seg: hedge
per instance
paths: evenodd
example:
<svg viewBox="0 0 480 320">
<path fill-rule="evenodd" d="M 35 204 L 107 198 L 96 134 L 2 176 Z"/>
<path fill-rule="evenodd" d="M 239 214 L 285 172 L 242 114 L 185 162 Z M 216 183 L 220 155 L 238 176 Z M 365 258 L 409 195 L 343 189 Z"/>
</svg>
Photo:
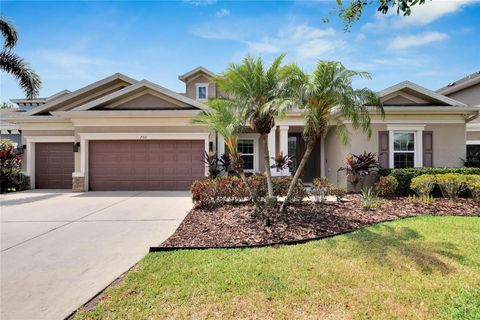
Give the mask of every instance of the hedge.
<svg viewBox="0 0 480 320">
<path fill-rule="evenodd" d="M 243 181 L 238 176 L 224 176 L 213 179 L 208 178 L 194 181 L 191 186 L 192 200 L 197 207 L 211 207 L 228 203 L 235 203 L 249 200 L 249 193 Z M 267 194 L 267 185 L 265 175 L 261 174 L 255 174 L 248 177 L 249 183 L 259 199 L 265 198 Z M 286 196 L 292 177 L 288 176 L 284 177 L 273 177 L 273 187 L 275 196 Z M 298 202 L 308 195 L 308 194 L 300 180 L 293 192 L 292 202 Z"/>
<path fill-rule="evenodd" d="M 455 173 L 468 175 L 475 174 L 480 174 L 480 168 L 465 167 L 457 168 L 426 167 L 422 168 L 415 168 L 393 169 L 383 169 L 379 172 L 381 176 L 392 176 L 396 178 L 398 182 L 398 186 L 396 191 L 397 195 L 406 195 L 414 193 L 410 186 L 412 178 L 422 175 L 429 174 L 433 175 L 442 174 Z"/>
</svg>

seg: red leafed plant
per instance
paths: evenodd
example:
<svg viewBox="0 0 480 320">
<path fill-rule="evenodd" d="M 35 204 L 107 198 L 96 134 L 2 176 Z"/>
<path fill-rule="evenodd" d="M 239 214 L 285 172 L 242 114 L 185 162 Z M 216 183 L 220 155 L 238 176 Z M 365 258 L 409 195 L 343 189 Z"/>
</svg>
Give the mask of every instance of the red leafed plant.
<svg viewBox="0 0 480 320">
<path fill-rule="evenodd" d="M 8 191 L 14 191 L 18 190 L 21 183 L 19 176 L 21 169 L 21 155 L 19 155 L 16 149 L 13 145 L 10 140 L 6 139 L 2 139 L 0 142 L 0 192 L 4 193 Z"/>
<path fill-rule="evenodd" d="M 370 175 L 377 172 L 379 167 L 379 162 L 378 162 L 376 153 L 369 152 L 368 154 L 366 151 L 362 154 L 357 155 L 351 154 L 347 157 L 347 166 L 341 168 L 337 171 L 346 171 L 347 176 L 350 178 L 353 185 L 356 190 L 358 182 L 363 181 L 365 176 Z"/>
</svg>

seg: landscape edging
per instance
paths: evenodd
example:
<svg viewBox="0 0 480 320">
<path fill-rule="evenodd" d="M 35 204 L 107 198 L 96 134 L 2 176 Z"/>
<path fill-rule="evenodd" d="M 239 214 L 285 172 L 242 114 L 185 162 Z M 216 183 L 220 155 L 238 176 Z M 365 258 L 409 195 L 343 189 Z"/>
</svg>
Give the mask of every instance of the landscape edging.
<svg viewBox="0 0 480 320">
<path fill-rule="evenodd" d="M 480 213 L 479 215 L 464 215 L 466 216 L 458 215 L 417 215 L 398 217 L 393 219 L 389 219 L 385 220 L 362 226 L 362 227 L 342 232 L 310 238 L 294 240 L 280 241 L 281 242 L 264 243 L 248 245 L 228 246 L 203 246 L 199 247 L 195 246 L 175 247 L 177 246 L 167 247 L 155 246 L 149 248 L 149 253 L 157 252 L 161 252 L 195 250 L 223 249 L 243 249 L 256 248 L 294 245 L 307 243 L 313 241 L 320 240 L 346 234 L 352 233 L 356 231 L 360 230 L 364 228 L 374 226 L 382 223 L 396 221 L 411 218 L 427 216 L 430 217 L 480 217 Z"/>
</svg>

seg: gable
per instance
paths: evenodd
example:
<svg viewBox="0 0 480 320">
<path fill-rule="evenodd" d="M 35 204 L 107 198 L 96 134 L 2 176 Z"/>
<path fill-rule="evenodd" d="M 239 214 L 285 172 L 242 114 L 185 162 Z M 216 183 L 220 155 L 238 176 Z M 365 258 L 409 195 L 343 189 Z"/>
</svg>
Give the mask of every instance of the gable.
<svg viewBox="0 0 480 320">
<path fill-rule="evenodd" d="M 105 96 L 123 89 L 137 82 L 137 81 L 120 74 L 116 74 L 96 82 L 70 93 L 63 95 L 63 96 L 48 102 L 40 108 L 37 108 L 28 113 L 28 115 L 49 115 L 54 111 L 67 111 Z"/>
<path fill-rule="evenodd" d="M 408 81 L 405 81 L 390 87 L 379 92 L 378 95 L 385 106 L 457 106 L 467 106 L 463 103 L 415 84 Z"/>
<path fill-rule="evenodd" d="M 166 96 L 147 89 L 120 99 L 109 101 L 108 103 L 102 104 L 92 109 L 95 110 L 176 110 L 183 109 L 181 110 L 196 109 L 191 106 L 182 102 L 170 98 Z"/>
<path fill-rule="evenodd" d="M 408 106 L 423 105 L 423 106 L 432 104 L 431 103 L 431 102 L 421 98 L 421 97 L 414 95 L 412 95 L 402 91 L 398 91 L 391 94 L 381 98 L 381 102 L 382 102 L 384 106 Z"/>
<path fill-rule="evenodd" d="M 201 103 L 162 87 L 146 80 L 142 80 L 132 85 L 104 96 L 97 99 L 81 105 L 71 110 L 72 111 L 105 110 L 187 110 L 198 109 L 203 110 L 208 108 Z"/>
</svg>

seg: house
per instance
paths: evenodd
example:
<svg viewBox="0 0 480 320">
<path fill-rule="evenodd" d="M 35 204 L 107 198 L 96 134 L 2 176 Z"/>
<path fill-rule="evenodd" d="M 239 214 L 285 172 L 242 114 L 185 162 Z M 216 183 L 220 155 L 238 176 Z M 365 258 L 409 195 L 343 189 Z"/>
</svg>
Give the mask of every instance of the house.
<svg viewBox="0 0 480 320">
<path fill-rule="evenodd" d="M 118 73 L 52 100 L 12 120 L 22 131 L 22 143 L 26 146 L 23 172 L 29 177 L 31 188 L 71 188 L 75 191 L 102 190 L 187 190 L 192 180 L 203 177 L 208 173 L 202 158 L 204 151 L 214 150 L 221 154 L 226 151 L 223 138 L 202 125 L 192 125 L 191 120 L 199 112 L 208 108 L 204 103 L 206 99 L 224 96 L 211 80 L 216 74 L 200 66 L 178 78 L 185 83 L 185 93 L 178 93 L 146 80 L 136 80 Z M 352 141 L 346 146 L 341 143 L 334 130 L 330 130 L 324 139 L 320 140 L 306 167 L 303 179 L 309 181 L 318 176 L 327 176 L 334 184 L 345 185 L 345 176 L 338 173 L 348 153 L 377 152 L 383 167 L 462 166 L 461 158 L 465 157 L 466 125 L 478 116 L 479 108 L 406 81 L 379 92 L 381 99 L 385 106 L 385 117 L 372 109 L 372 138 L 352 129 L 350 123 L 338 118 L 351 132 Z M 293 110 L 286 118 L 278 119 L 268 139 L 271 157 L 280 152 L 301 157 L 306 145 L 301 135 L 303 122 L 300 110 Z M 238 145 L 248 171 L 264 171 L 263 149 L 256 132 L 241 133 Z M 285 175 L 290 173 L 273 171 L 273 175 Z"/>
<path fill-rule="evenodd" d="M 22 138 L 21 131 L 18 126 L 13 123 L 9 122 L 9 119 L 14 118 L 21 116 L 23 112 L 29 111 L 44 104 L 48 101 L 51 101 L 71 92 L 67 90 L 64 90 L 60 92 L 49 97 L 44 98 L 28 99 L 15 99 L 9 100 L 14 103 L 18 106 L 14 108 L 4 109 L 0 109 L 0 138 L 4 138 L 13 141 L 15 147 L 22 145 Z"/>
<path fill-rule="evenodd" d="M 480 70 L 437 90 L 438 93 L 462 102 L 469 105 L 480 107 Z M 467 123 L 467 136 L 466 140 L 467 148 L 467 152 L 480 152 L 480 118 L 477 118 Z"/>
</svg>

